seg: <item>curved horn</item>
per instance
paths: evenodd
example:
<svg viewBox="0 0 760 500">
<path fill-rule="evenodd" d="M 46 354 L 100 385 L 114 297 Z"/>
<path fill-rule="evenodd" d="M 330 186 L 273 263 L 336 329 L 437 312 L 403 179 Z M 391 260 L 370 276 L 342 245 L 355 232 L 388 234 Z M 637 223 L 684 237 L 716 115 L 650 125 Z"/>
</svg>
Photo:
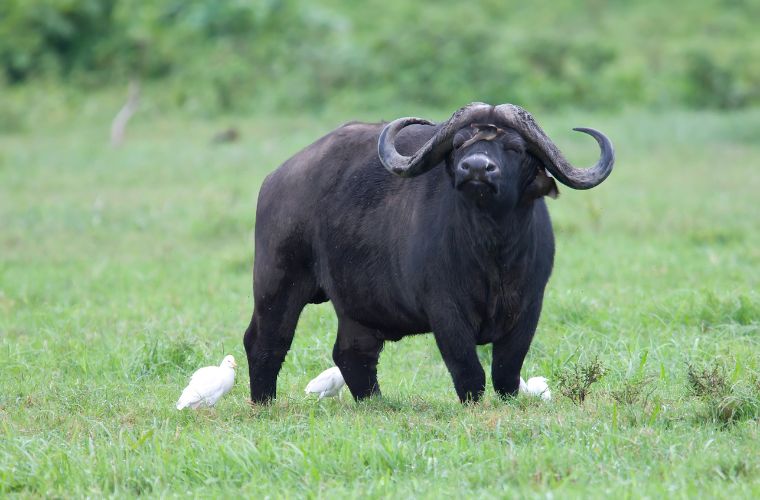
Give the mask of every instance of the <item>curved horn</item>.
<svg viewBox="0 0 760 500">
<path fill-rule="evenodd" d="M 413 124 L 422 124 L 433 125 L 430 121 L 421 118 L 409 117 L 396 119 L 385 126 L 378 140 L 378 155 L 384 167 L 391 172 L 402 177 L 413 177 L 425 173 L 443 160 L 452 148 L 452 139 L 456 132 L 472 120 L 473 115 L 477 112 L 492 109 L 489 105 L 482 103 L 471 103 L 455 112 L 450 119 L 441 124 L 437 132 L 418 150 L 411 156 L 405 156 L 399 153 L 395 146 L 395 140 L 399 132 L 404 128 Z"/>
<path fill-rule="evenodd" d="M 582 132 L 592 136 L 597 142 L 601 150 L 600 158 L 593 167 L 586 169 L 580 169 L 572 166 L 534 120 L 532 116 L 521 107 L 510 104 L 496 106 L 495 111 L 497 117 L 519 132 L 529 144 L 529 149 L 543 162 L 545 167 L 557 180 L 574 189 L 587 189 L 595 187 L 605 180 L 612 170 L 615 158 L 612 142 L 602 133 L 592 128 L 574 128 L 573 130 Z"/>
</svg>

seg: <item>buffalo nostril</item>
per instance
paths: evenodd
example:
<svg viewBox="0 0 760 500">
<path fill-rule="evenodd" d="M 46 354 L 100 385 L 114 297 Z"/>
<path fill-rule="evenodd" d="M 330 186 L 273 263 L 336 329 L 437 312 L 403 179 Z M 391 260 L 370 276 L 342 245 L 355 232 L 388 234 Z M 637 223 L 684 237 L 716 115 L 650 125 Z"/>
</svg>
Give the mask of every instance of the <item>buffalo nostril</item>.
<svg viewBox="0 0 760 500">
<path fill-rule="evenodd" d="M 498 171 L 498 165 L 483 155 L 476 155 L 471 158 L 464 159 L 459 163 L 458 168 L 462 174 L 479 176 L 488 174 L 492 174 Z"/>
</svg>

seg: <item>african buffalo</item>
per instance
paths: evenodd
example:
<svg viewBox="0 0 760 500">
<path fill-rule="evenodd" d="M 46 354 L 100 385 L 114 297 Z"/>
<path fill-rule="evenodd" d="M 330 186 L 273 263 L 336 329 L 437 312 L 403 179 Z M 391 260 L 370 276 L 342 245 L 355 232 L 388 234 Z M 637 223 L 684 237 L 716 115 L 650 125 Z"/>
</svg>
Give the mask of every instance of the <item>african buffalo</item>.
<svg viewBox="0 0 760 500">
<path fill-rule="evenodd" d="M 439 125 L 420 118 L 401 118 L 387 124 L 350 123 L 336 129 L 296 154 L 267 177 L 259 193 L 255 231 L 254 310 L 244 341 L 249 367 L 252 402 L 265 402 L 275 397 L 278 372 L 290 347 L 299 315 L 306 304 L 332 301 L 339 323 L 332 356 L 355 399 L 381 394 L 375 372 L 384 341 L 432 331 L 461 401 L 477 401 L 485 390 L 485 375 L 476 352 L 476 344 L 493 343 L 492 379 L 496 392 L 504 397 L 518 392 L 521 368 L 539 320 L 544 290 L 553 267 L 554 237 L 544 196 L 557 197 L 555 179 L 576 190 L 598 186 L 611 172 L 614 161 L 613 145 L 603 133 L 587 128 L 574 129 L 595 137 L 602 154 L 594 168 L 575 169 L 525 110 L 512 104 L 493 106 L 476 102 L 460 109 Z"/>
</svg>

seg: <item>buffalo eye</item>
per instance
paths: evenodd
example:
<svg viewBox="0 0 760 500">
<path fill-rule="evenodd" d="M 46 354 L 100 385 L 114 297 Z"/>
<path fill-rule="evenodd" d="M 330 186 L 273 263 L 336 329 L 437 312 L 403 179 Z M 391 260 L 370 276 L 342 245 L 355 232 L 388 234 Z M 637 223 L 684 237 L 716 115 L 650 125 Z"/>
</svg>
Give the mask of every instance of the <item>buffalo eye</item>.
<svg viewBox="0 0 760 500">
<path fill-rule="evenodd" d="M 456 149 L 460 147 L 465 142 L 470 138 L 470 134 L 469 134 L 465 132 L 460 132 L 455 135 L 455 136 L 452 143 L 454 149 Z"/>
</svg>

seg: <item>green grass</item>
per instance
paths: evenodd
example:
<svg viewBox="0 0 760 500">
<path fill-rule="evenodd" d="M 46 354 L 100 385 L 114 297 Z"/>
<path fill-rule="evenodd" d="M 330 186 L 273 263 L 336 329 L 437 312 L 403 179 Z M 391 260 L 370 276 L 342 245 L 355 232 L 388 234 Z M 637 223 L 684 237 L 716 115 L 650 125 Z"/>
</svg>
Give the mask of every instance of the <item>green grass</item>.
<svg viewBox="0 0 760 500">
<path fill-rule="evenodd" d="M 596 126 L 614 138 L 618 153 L 617 169 L 603 185 L 586 193 L 563 189 L 560 199 L 549 202 L 557 236 L 557 258 L 537 336 L 526 361 L 524 376 L 547 375 L 555 397 L 549 404 L 524 397 L 502 403 L 490 387 L 482 404 L 461 407 L 431 335 L 386 345 L 378 371 L 385 398 L 357 405 L 348 397 L 318 403 L 302 393 L 307 381 L 328 366 L 337 323 L 329 304 L 306 308 L 279 380 L 279 397 L 271 407 L 251 407 L 246 403 L 248 378 L 241 338 L 251 310 L 252 232 L 257 191 L 265 175 L 297 150 L 347 118 L 379 119 L 379 115 L 345 114 L 317 118 L 237 119 L 242 141 L 221 147 L 208 141 L 227 121 L 190 121 L 181 116 L 137 115 L 122 150 L 107 147 L 108 106 L 95 103 L 75 115 L 38 116 L 26 133 L 0 136 L 0 496 L 220 496 L 226 493 L 257 497 L 498 497 L 555 495 L 565 497 L 758 497 L 760 493 L 760 335 L 760 171 L 760 110 L 724 114 L 627 112 L 616 116 L 572 113 L 537 117 L 573 161 L 590 164 L 597 154 L 592 140 L 569 131 L 572 126 Z M 241 364 L 234 390 L 211 411 L 177 412 L 173 405 L 194 368 L 218 362 L 230 352 Z M 607 370 L 579 405 L 563 395 L 557 382 L 596 360 Z M 443 118 L 453 110 L 428 111 L 390 109 L 384 119 L 404 113 Z M 717 394 L 699 387 L 719 376 Z M 490 346 L 480 351 L 488 373 Z"/>
</svg>

